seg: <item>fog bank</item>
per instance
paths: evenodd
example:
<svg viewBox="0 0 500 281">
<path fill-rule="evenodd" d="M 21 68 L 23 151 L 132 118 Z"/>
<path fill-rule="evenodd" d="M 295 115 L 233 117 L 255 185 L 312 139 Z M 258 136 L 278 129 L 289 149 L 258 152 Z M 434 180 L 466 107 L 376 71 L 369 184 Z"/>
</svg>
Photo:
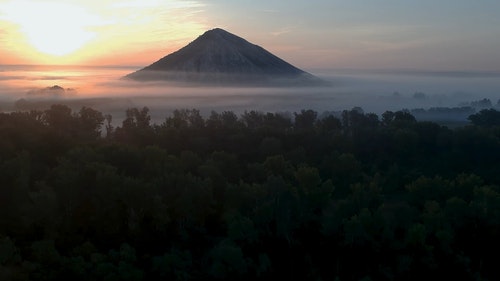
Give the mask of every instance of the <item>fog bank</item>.
<svg viewBox="0 0 500 281">
<path fill-rule="evenodd" d="M 365 112 L 380 114 L 387 110 L 416 109 L 429 109 L 439 107 L 461 107 L 474 105 L 478 100 L 487 99 L 491 101 L 492 106 L 496 106 L 500 96 L 500 73 L 462 72 L 385 71 L 332 70 L 310 70 L 310 72 L 331 83 L 329 87 L 190 87 L 158 82 L 137 82 L 119 79 L 136 68 L 128 67 L 69 67 L 3 66 L 0 71 L 0 111 L 11 111 L 25 109 L 43 109 L 54 103 L 64 103 L 77 109 L 83 106 L 90 106 L 105 113 L 113 114 L 116 120 L 122 118 L 126 108 L 148 106 L 155 122 L 160 122 L 175 109 L 186 108 L 195 108 L 207 115 L 213 110 L 220 111 L 230 110 L 239 114 L 247 110 L 255 110 L 267 112 L 294 112 L 303 109 L 312 109 L 319 112 L 330 111 L 340 111 L 357 107 L 363 108 Z M 58 90 L 55 95 L 53 89 Z"/>
</svg>

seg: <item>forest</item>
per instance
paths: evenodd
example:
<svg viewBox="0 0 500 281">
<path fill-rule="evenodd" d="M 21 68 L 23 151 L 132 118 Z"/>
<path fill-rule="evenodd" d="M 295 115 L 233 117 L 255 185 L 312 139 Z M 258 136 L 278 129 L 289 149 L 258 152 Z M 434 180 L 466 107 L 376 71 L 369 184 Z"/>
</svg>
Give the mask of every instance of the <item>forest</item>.
<svg viewBox="0 0 500 281">
<path fill-rule="evenodd" d="M 466 126 L 451 128 L 427 121 L 419 121 L 408 111 L 387 111 L 379 116 L 356 107 L 339 115 L 321 115 L 313 110 L 303 110 L 292 114 L 246 111 L 239 116 L 230 111 L 214 112 L 204 118 L 197 109 L 177 109 L 160 124 L 152 123 L 149 108 L 128 108 L 122 124 L 115 125 L 111 116 L 87 107 L 76 111 L 65 105 L 54 104 L 49 109 L 0 113 L 0 280 L 371 280 L 420 280 L 431 277 L 435 280 L 500 280 L 497 256 L 500 252 L 500 113 L 490 108 L 471 115 Z"/>
</svg>

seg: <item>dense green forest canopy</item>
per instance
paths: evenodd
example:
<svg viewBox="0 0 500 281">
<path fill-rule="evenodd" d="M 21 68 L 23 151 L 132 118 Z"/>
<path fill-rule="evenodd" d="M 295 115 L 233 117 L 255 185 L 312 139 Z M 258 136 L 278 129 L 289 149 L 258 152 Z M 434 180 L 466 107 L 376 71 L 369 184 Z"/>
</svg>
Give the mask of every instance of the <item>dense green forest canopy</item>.
<svg viewBox="0 0 500 281">
<path fill-rule="evenodd" d="M 114 128 L 111 117 L 86 106 L 75 112 L 65 105 L 53 105 L 49 110 L 0 113 L 0 280 L 273 280 L 285 278 L 289 280 L 420 280 L 428 276 L 449 280 L 500 280 L 496 257 L 500 248 L 500 112 L 488 109 L 472 115 L 468 126 L 452 129 L 430 122 L 418 122 L 408 111 L 386 112 L 379 116 L 354 108 L 339 115 L 320 115 L 312 110 L 303 110 L 292 115 L 248 111 L 239 116 L 230 111 L 214 112 L 204 119 L 196 109 L 176 110 L 160 124 L 152 124 L 148 108 L 129 108 L 121 125 Z"/>
</svg>

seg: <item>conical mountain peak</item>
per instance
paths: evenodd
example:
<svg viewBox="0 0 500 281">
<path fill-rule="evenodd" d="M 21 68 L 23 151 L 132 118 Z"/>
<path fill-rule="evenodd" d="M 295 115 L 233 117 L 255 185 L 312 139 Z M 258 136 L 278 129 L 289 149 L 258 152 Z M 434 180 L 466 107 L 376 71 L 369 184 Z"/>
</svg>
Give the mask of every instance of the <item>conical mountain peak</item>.
<svg viewBox="0 0 500 281">
<path fill-rule="evenodd" d="M 141 81 L 156 80 L 162 80 L 192 84 L 242 85 L 264 85 L 278 82 L 282 84 L 291 84 L 316 83 L 321 80 L 295 67 L 262 48 L 220 28 L 216 28 L 206 32 L 183 48 L 132 74 L 127 75 L 127 78 Z"/>
<path fill-rule="evenodd" d="M 204 39 L 219 40 L 239 41 L 243 41 L 247 43 L 249 43 L 247 41 L 223 29 L 219 28 L 216 28 L 209 30 L 204 33 L 197 38 L 202 40 Z"/>
<path fill-rule="evenodd" d="M 228 35 L 238 37 L 221 28 L 215 28 L 207 31 L 202 35 L 200 36 L 208 35 L 206 36 L 213 35 L 217 35 L 221 36 Z"/>
</svg>

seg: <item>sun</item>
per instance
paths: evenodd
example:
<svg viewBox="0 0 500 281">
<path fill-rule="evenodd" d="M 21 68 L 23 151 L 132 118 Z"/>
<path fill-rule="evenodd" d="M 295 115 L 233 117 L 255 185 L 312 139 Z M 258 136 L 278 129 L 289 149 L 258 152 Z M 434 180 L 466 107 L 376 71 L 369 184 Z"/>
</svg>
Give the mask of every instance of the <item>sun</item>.
<svg viewBox="0 0 500 281">
<path fill-rule="evenodd" d="M 12 1 L 5 7 L 6 15 L 10 20 L 18 25 L 20 31 L 30 45 L 40 52 L 46 54 L 56 56 L 64 56 L 72 53 L 78 50 L 84 46 L 97 35 L 90 28 L 99 23 L 99 18 L 78 5 L 69 3 L 55 2 L 33 1 Z"/>
</svg>

